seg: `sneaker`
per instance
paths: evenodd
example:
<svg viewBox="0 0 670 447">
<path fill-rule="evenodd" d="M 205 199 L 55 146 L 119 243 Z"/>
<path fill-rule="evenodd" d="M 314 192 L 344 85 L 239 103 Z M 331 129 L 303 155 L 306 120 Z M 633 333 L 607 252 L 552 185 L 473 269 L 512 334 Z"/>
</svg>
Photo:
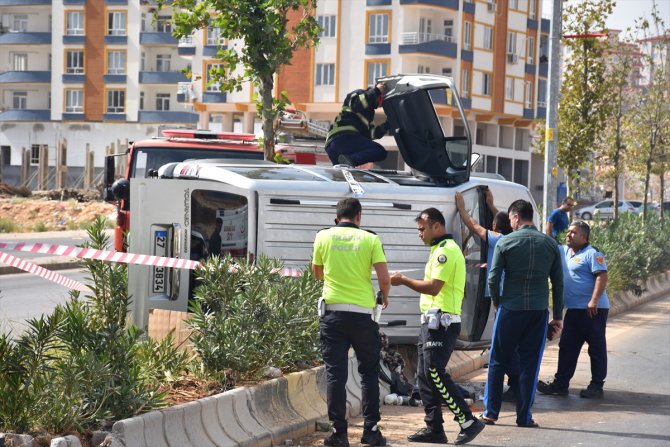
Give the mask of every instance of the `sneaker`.
<svg viewBox="0 0 670 447">
<path fill-rule="evenodd" d="M 456 439 L 454 443 L 456 445 L 460 445 L 465 444 L 473 440 L 485 427 L 485 423 L 478 419 L 474 419 L 472 424 L 466 428 L 461 430 Z"/>
<path fill-rule="evenodd" d="M 505 402 L 509 402 L 516 403 L 517 399 L 517 395 L 513 388 L 509 387 L 502 395 L 502 401 Z"/>
<path fill-rule="evenodd" d="M 412 442 L 423 443 L 446 444 L 448 443 L 446 435 L 444 431 L 436 431 L 429 427 L 425 427 L 414 434 L 407 436 L 408 441 Z"/>
<path fill-rule="evenodd" d="M 478 419 L 486 425 L 495 425 L 498 419 L 485 416 L 484 414 L 481 414 Z"/>
<path fill-rule="evenodd" d="M 340 155 L 339 155 L 337 160 L 339 164 L 344 165 L 350 166 L 354 166 L 353 163 L 352 159 L 347 155 L 346 154 L 342 154 Z"/>
<path fill-rule="evenodd" d="M 554 381 L 550 382 L 538 381 L 537 386 L 537 390 L 543 394 L 559 396 L 566 396 L 570 393 L 567 387 L 563 387 L 559 385 Z"/>
<path fill-rule="evenodd" d="M 595 386 L 590 384 L 586 389 L 582 389 L 580 392 L 580 397 L 584 398 L 599 399 L 604 398 L 604 392 L 602 387 Z"/>
<path fill-rule="evenodd" d="M 335 447 L 349 447 L 348 437 L 346 432 L 338 432 L 334 431 L 329 436 L 325 438 L 323 442 L 324 446 Z"/>
<path fill-rule="evenodd" d="M 539 428 L 539 424 L 533 419 L 529 419 L 531 420 L 527 423 L 523 424 L 517 423 L 518 428 L 519 427 L 526 428 Z"/>
<path fill-rule="evenodd" d="M 381 431 L 377 425 L 376 425 L 370 429 L 366 429 L 365 428 L 360 443 L 372 446 L 370 447 L 379 446 L 381 447 L 386 446 L 386 438 L 382 435 Z"/>
</svg>

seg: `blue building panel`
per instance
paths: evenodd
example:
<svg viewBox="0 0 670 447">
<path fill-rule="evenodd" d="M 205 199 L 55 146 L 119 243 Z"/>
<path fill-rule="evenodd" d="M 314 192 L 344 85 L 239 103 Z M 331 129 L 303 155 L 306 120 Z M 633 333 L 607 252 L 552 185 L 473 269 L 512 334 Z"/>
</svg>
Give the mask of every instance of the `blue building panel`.
<svg viewBox="0 0 670 447">
<path fill-rule="evenodd" d="M 0 122 L 13 121 L 51 121 L 50 110 L 36 109 L 11 109 L 0 113 Z"/>
<path fill-rule="evenodd" d="M 466 13 L 475 15 L 476 7 L 474 2 L 465 2 L 464 0 L 463 5 L 463 12 Z"/>
<path fill-rule="evenodd" d="M 106 83 L 125 84 L 127 81 L 127 76 L 125 75 L 104 75 L 103 78 L 104 82 Z"/>
<path fill-rule="evenodd" d="M 123 122 L 127 122 L 127 117 L 125 113 L 105 113 L 103 116 L 103 121 Z"/>
<path fill-rule="evenodd" d="M 105 5 L 128 5 L 128 0 L 105 0 Z"/>
<path fill-rule="evenodd" d="M 83 5 L 85 4 L 85 0 L 63 0 L 63 4 L 66 5 Z"/>
<path fill-rule="evenodd" d="M 551 22 L 549 19 L 543 19 L 545 18 L 541 19 L 541 32 L 545 33 L 549 33 L 550 32 L 550 28 Z"/>
<path fill-rule="evenodd" d="M 410 53 L 424 53 L 447 57 L 456 58 L 457 56 L 457 44 L 443 40 L 435 40 L 416 44 L 400 45 L 399 48 L 399 53 L 403 54 Z"/>
<path fill-rule="evenodd" d="M 183 73 L 179 71 L 163 72 L 145 72 L 139 72 L 139 84 L 176 84 L 179 82 L 189 82 L 190 80 Z"/>
<path fill-rule="evenodd" d="M 472 99 L 470 98 L 462 98 L 464 97 L 460 98 L 461 104 L 464 109 L 471 109 L 472 107 Z"/>
<path fill-rule="evenodd" d="M 9 72 L 0 73 L 0 84 L 19 83 L 51 83 L 51 71 L 7 71 Z"/>
<path fill-rule="evenodd" d="M 535 118 L 533 109 L 524 108 L 523 111 L 523 117 L 527 119 L 533 119 Z"/>
<path fill-rule="evenodd" d="M 30 45 L 51 44 L 51 33 L 31 32 L 13 32 L 11 33 L 0 34 L 0 45 L 4 44 L 7 45 Z"/>
<path fill-rule="evenodd" d="M 65 83 L 74 83 L 83 84 L 85 81 L 85 75 L 83 74 L 63 74 L 62 77 L 62 82 Z"/>
<path fill-rule="evenodd" d="M 537 30 L 538 26 L 538 22 L 539 21 L 528 18 L 527 21 L 527 28 Z"/>
<path fill-rule="evenodd" d="M 374 43 L 372 44 L 366 44 L 365 49 L 365 55 L 389 55 L 391 51 L 391 47 L 390 43 Z"/>
<path fill-rule="evenodd" d="M 536 74 L 536 70 L 537 68 L 535 64 L 530 64 L 526 63 L 525 66 L 525 73 L 528 74 L 534 75 Z"/>
<path fill-rule="evenodd" d="M 400 0 L 400 5 L 423 5 L 444 7 L 452 9 L 458 11 L 459 9 L 459 0 Z"/>
<path fill-rule="evenodd" d="M 392 0 L 366 0 L 366 6 L 370 7 L 385 6 L 389 6 L 392 4 Z"/>
<path fill-rule="evenodd" d="M 85 121 L 85 117 L 84 113 L 63 113 L 62 116 L 62 120 L 65 121 Z"/>
<path fill-rule="evenodd" d="M 546 119 L 546 113 L 547 115 L 546 108 L 544 107 L 538 107 L 536 113 L 535 117 L 538 119 Z"/>
<path fill-rule="evenodd" d="M 140 32 L 140 44 L 143 45 L 159 44 L 162 45 L 168 44 L 172 45 L 177 45 L 178 41 L 171 33 L 163 32 Z"/>
<path fill-rule="evenodd" d="M 218 46 L 214 45 L 207 45 L 203 47 L 203 56 L 210 57 L 215 57 L 218 52 Z"/>
<path fill-rule="evenodd" d="M 197 113 L 182 111 L 139 111 L 138 122 L 143 123 L 176 123 L 197 124 L 199 120 L 199 115 Z"/>
<path fill-rule="evenodd" d="M 538 72 L 539 76 L 546 77 L 547 77 L 548 73 L 548 63 L 540 63 L 539 66 L 539 70 Z"/>
<path fill-rule="evenodd" d="M 119 45 L 123 45 L 127 44 L 127 36 L 109 36 L 109 35 L 104 37 L 104 42 L 109 45 L 112 44 Z"/>
<path fill-rule="evenodd" d="M 51 5 L 53 1 L 49 0 L 0 0 L 0 6 L 22 6 L 43 5 Z"/>
<path fill-rule="evenodd" d="M 223 92 L 204 92 L 202 95 L 202 102 L 205 103 L 225 103 L 227 99 L 227 94 Z"/>
<path fill-rule="evenodd" d="M 83 35 L 63 35 L 63 44 L 85 44 L 85 36 Z"/>
<path fill-rule="evenodd" d="M 178 54 L 184 56 L 192 56 L 196 54 L 196 48 L 193 46 L 179 46 L 178 49 Z"/>
<path fill-rule="evenodd" d="M 473 62 L 474 54 L 474 52 L 470 50 L 463 50 L 465 49 L 461 50 L 461 58 L 463 61 L 472 62 Z"/>
</svg>

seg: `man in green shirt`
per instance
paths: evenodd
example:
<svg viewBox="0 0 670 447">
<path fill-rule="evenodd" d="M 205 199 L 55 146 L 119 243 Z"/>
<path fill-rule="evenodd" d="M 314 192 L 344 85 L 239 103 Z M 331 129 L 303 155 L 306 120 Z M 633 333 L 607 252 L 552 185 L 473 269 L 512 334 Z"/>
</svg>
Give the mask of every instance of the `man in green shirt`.
<svg viewBox="0 0 670 447">
<path fill-rule="evenodd" d="M 474 417 L 461 395 L 460 390 L 446 371 L 447 364 L 456 344 L 456 340 L 461 330 L 461 304 L 463 299 L 466 275 L 465 260 L 460 248 L 446 230 L 444 217 L 440 211 L 434 208 L 427 208 L 416 219 L 419 236 L 425 244 L 431 247 L 431 254 L 425 269 L 424 280 L 419 280 L 407 277 L 398 272 L 393 272 L 390 283 L 394 286 L 404 285 L 420 293 L 421 326 L 418 347 L 418 360 L 417 371 L 420 395 L 424 406 L 426 427 L 407 437 L 410 442 L 447 444 L 447 438 L 443 427 L 442 404 L 447 405 L 460 425 L 461 430 L 455 442 L 456 445 L 464 444 L 474 439 L 484 429 L 484 424 Z"/>
<path fill-rule="evenodd" d="M 532 417 L 531 410 L 534 399 L 535 389 L 547 332 L 549 287 L 548 277 L 552 284 L 553 319 L 550 323 L 553 332 L 558 332 L 562 327 L 563 295 L 563 276 L 561 255 L 556 241 L 551 237 L 540 232 L 533 224 L 533 206 L 529 201 L 517 200 L 511 204 L 508 210 L 511 225 L 514 231 L 496 245 L 488 279 L 492 302 L 497 311 L 491 348 L 484 402 L 486 408 L 481 420 L 490 425 L 497 421 L 501 406 L 504 374 L 517 350 L 519 354 L 520 370 L 516 423 L 519 427 L 538 427 Z M 501 295 L 500 281 L 504 271 L 504 282 Z"/>
<path fill-rule="evenodd" d="M 353 197 L 338 201 L 336 226 L 318 232 L 314 242 L 312 269 L 317 279 L 324 281 L 322 300 L 319 307 L 321 347 L 326 370 L 328 415 L 333 427 L 333 433 L 324 439 L 324 446 L 348 446 L 346 411 L 346 386 L 348 371 L 348 352 L 352 346 L 359 364 L 358 371 L 361 375 L 364 430 L 360 443 L 372 446 L 386 446 L 386 441 L 377 424 L 380 420 L 379 401 L 379 379 L 381 340 L 378 323 L 373 320 L 373 312 L 376 302 L 371 276 L 372 267 L 376 270 L 379 288 L 383 295 L 383 308 L 387 307 L 390 282 L 386 260 L 380 239 L 376 234 L 360 229 L 362 210 L 360 202 Z"/>
</svg>

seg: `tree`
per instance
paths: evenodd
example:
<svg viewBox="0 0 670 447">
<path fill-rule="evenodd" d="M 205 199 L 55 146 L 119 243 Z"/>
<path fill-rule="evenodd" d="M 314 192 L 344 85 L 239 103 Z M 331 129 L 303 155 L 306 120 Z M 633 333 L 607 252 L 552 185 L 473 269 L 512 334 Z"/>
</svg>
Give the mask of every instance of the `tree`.
<svg viewBox="0 0 670 447">
<path fill-rule="evenodd" d="M 563 168 L 568 177 L 568 185 L 571 194 L 578 196 L 579 170 L 586 165 L 591 156 L 598 137 L 603 130 L 606 117 L 610 111 L 610 106 L 605 99 L 607 89 L 605 84 L 606 62 L 604 55 L 606 47 L 606 40 L 595 37 L 586 37 L 590 34 L 601 32 L 606 29 L 604 21 L 613 12 L 614 0 L 588 0 L 565 6 L 563 20 L 563 34 L 580 37 L 575 39 L 563 39 L 570 51 L 564 69 L 564 77 L 561 85 L 559 111 L 559 127 L 557 159 L 559 166 Z"/>
<path fill-rule="evenodd" d="M 319 27 L 314 15 L 317 0 L 173 0 L 173 35 L 178 38 L 189 36 L 196 30 L 212 28 L 218 29 L 221 37 L 233 43 L 230 48 L 224 48 L 220 44 L 216 59 L 223 61 L 223 67 L 213 69 L 209 74 L 212 82 L 220 84 L 221 90 L 227 92 L 240 91 L 244 82 L 251 82 L 258 90 L 260 96 L 255 98 L 258 113 L 262 118 L 265 158 L 271 161 L 274 157 L 274 120 L 288 102 L 286 91 L 274 96 L 274 77 L 283 65 L 290 64 L 294 51 L 318 44 Z M 299 19 L 294 22 L 289 19 L 291 15 L 300 15 Z M 163 4 L 168 0 L 158 0 Z"/>
</svg>

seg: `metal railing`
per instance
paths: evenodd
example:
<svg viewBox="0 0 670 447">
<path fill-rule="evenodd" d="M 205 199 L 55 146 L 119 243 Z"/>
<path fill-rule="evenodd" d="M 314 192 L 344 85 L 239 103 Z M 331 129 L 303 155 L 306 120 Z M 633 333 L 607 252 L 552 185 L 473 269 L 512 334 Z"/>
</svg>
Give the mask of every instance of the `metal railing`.
<svg viewBox="0 0 670 447">
<path fill-rule="evenodd" d="M 453 42 L 453 36 L 444 34 L 429 33 L 415 32 L 406 32 L 401 34 L 401 45 L 407 45 L 418 44 L 433 41 L 440 41 Z"/>
</svg>

